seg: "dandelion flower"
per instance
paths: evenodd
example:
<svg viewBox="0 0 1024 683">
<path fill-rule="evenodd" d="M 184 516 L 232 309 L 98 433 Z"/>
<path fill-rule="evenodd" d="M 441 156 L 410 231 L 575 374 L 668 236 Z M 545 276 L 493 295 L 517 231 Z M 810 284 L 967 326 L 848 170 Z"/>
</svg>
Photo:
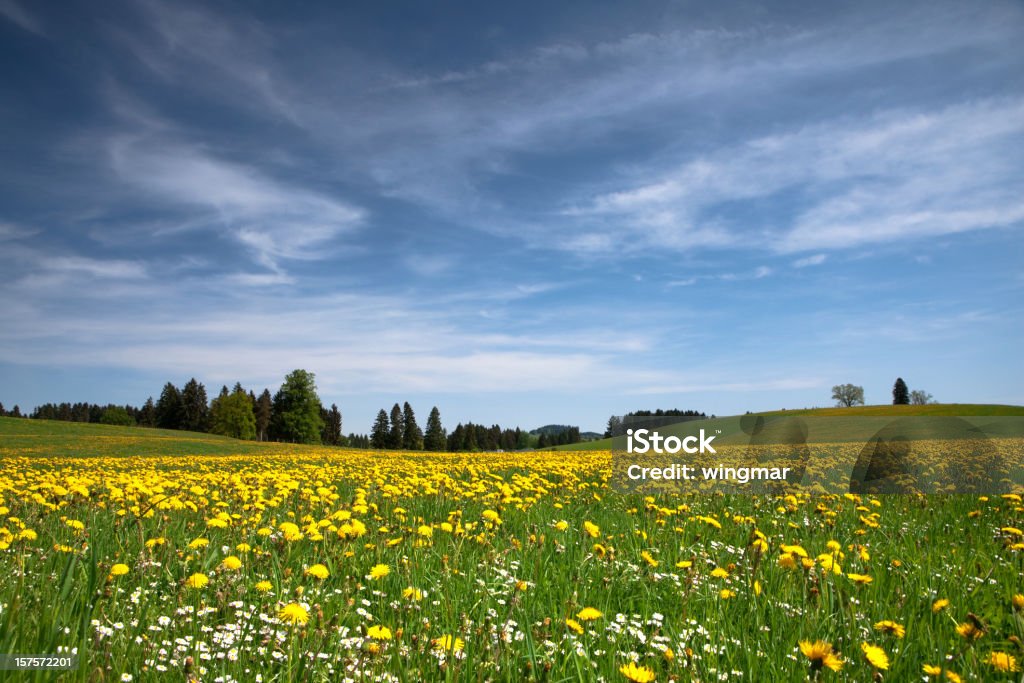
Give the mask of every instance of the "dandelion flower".
<svg viewBox="0 0 1024 683">
<path fill-rule="evenodd" d="M 732 598 L 736 596 L 736 592 L 731 590 L 727 588 L 723 588 L 719 593 L 719 597 L 723 600 L 727 600 Z"/>
<path fill-rule="evenodd" d="M 241 560 L 237 556 L 232 555 L 225 557 L 221 564 L 226 569 L 230 571 L 234 571 L 240 569 L 242 565 Z"/>
<path fill-rule="evenodd" d="M 655 674 L 652 668 L 640 666 L 633 662 L 621 666 L 619 670 L 625 678 L 636 683 L 650 683 L 655 680 Z"/>
<path fill-rule="evenodd" d="M 309 613 L 302 605 L 292 602 L 280 609 L 278 613 L 278 618 L 284 622 L 294 625 L 299 624 L 299 625 L 306 624 L 309 618 Z"/>
<path fill-rule="evenodd" d="M 416 602 L 421 601 L 423 597 L 422 591 L 416 588 L 412 587 L 407 587 L 402 593 L 404 598 Z"/>
<path fill-rule="evenodd" d="M 819 640 L 814 642 L 808 641 L 800 641 L 799 646 L 802 654 L 810 660 L 812 671 L 818 671 L 824 666 L 834 671 L 838 671 L 844 666 L 844 661 L 834 652 L 831 644 Z"/>
<path fill-rule="evenodd" d="M 322 564 L 315 564 L 305 570 L 305 574 L 320 580 L 324 580 L 330 576 L 330 572 L 326 566 Z"/>
<path fill-rule="evenodd" d="M 943 598 L 937 600 L 933 603 L 931 608 L 933 613 L 937 613 L 949 606 L 950 602 L 948 599 Z"/>
<path fill-rule="evenodd" d="M 566 618 L 565 623 L 568 628 L 578 634 L 583 634 L 584 630 L 583 626 L 578 622 L 571 618 Z"/>
<path fill-rule="evenodd" d="M 586 533 L 592 538 L 598 538 L 600 535 L 600 530 L 599 526 L 589 521 L 585 521 L 583 525 Z"/>
<path fill-rule="evenodd" d="M 650 567 L 655 568 L 659 565 L 659 561 L 653 558 L 650 552 L 646 551 L 641 551 L 641 557 Z"/>
<path fill-rule="evenodd" d="M 460 638 L 449 635 L 444 635 L 431 641 L 434 650 L 461 652 L 464 648 L 464 641 Z"/>
<path fill-rule="evenodd" d="M 255 583 L 255 589 L 262 593 L 267 593 L 273 589 L 273 584 L 269 581 L 263 580 Z"/>
<path fill-rule="evenodd" d="M 390 569 L 387 565 L 383 564 L 376 564 L 370 571 L 369 575 L 371 579 L 376 580 L 382 579 L 390 574 Z"/>
<path fill-rule="evenodd" d="M 1014 610 L 1020 611 L 1024 610 L 1024 594 L 1015 594 L 1012 598 L 1012 605 Z"/>
<path fill-rule="evenodd" d="M 889 666 L 889 660 L 887 655 L 882 648 L 865 642 L 861 643 L 861 649 L 864 654 L 867 661 L 875 668 L 881 670 L 887 670 Z"/>
<path fill-rule="evenodd" d="M 958 634 L 966 640 L 976 640 L 980 638 L 984 635 L 984 632 L 973 623 L 968 621 L 958 625 L 956 628 Z"/>
<path fill-rule="evenodd" d="M 985 662 L 1000 672 L 1016 672 L 1021 671 L 1016 659 L 1008 653 L 996 651 L 991 653 L 989 657 Z"/>
<path fill-rule="evenodd" d="M 387 626 L 373 625 L 368 628 L 367 633 L 368 637 L 374 640 L 391 640 L 393 636 L 391 631 Z"/>
<path fill-rule="evenodd" d="M 186 581 L 186 585 L 190 588 L 198 590 L 203 588 L 210 582 L 207 576 L 201 573 L 193 573 Z"/>
<path fill-rule="evenodd" d="M 873 577 L 866 575 L 859 574 L 853 573 L 848 573 L 847 577 L 859 585 L 864 585 L 869 584 L 873 582 Z"/>
<path fill-rule="evenodd" d="M 933 665 L 925 664 L 922 667 L 923 673 L 930 677 L 936 677 L 940 675 L 942 671 L 941 667 Z"/>
<path fill-rule="evenodd" d="M 110 572 L 110 576 L 115 577 L 125 575 L 129 573 L 130 569 L 128 565 L 120 563 L 112 565 Z"/>
<path fill-rule="evenodd" d="M 576 615 L 579 620 L 584 621 L 591 621 L 599 619 L 603 616 L 602 612 L 592 607 L 587 607 L 583 609 Z"/>
<path fill-rule="evenodd" d="M 564 520 L 560 520 L 553 526 L 559 531 L 563 531 L 567 530 L 569 526 L 568 522 Z"/>
<path fill-rule="evenodd" d="M 209 544 L 209 540 L 205 538 L 197 538 L 188 544 L 188 549 L 195 550 L 206 546 Z"/>
<path fill-rule="evenodd" d="M 874 624 L 874 629 L 886 633 L 894 635 L 901 640 L 905 636 L 906 630 L 902 625 L 890 620 L 883 620 Z"/>
</svg>

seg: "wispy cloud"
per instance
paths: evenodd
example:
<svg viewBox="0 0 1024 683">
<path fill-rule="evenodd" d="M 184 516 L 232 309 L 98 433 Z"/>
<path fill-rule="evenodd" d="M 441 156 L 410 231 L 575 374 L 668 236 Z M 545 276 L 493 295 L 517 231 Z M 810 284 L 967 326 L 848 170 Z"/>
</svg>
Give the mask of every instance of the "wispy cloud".
<svg viewBox="0 0 1024 683">
<path fill-rule="evenodd" d="M 821 253 L 801 258 L 793 261 L 792 266 L 795 268 L 803 268 L 811 266 L 815 266 L 823 264 L 827 259 L 827 254 Z"/>
<path fill-rule="evenodd" d="M 24 30 L 40 36 L 46 36 L 41 22 L 33 14 L 29 12 L 14 0 L 0 0 L 0 15 L 17 25 Z"/>
</svg>

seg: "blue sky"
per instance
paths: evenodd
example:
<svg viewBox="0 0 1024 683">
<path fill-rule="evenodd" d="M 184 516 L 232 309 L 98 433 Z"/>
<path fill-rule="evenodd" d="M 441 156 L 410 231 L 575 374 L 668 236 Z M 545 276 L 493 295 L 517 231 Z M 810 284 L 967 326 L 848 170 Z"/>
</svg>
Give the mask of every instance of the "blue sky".
<svg viewBox="0 0 1024 683">
<path fill-rule="evenodd" d="M 0 127 L 0 399 L 7 408 L 61 400 L 141 403 L 169 380 L 275 388 L 297 366 L 316 372 L 322 400 L 340 404 L 346 431 L 366 432 L 378 408 L 409 399 L 422 418 L 436 403 L 447 426 L 466 420 L 532 427 L 555 421 L 601 430 L 609 414 L 656 407 L 695 408 L 719 414 L 829 404 L 832 384 L 862 384 L 869 403 L 887 402 L 897 374 L 942 401 L 1024 403 L 1021 361 L 1024 201 L 1024 10 L 1018 2 L 954 3 L 635 3 L 40 3 L 0 0 Z"/>
</svg>

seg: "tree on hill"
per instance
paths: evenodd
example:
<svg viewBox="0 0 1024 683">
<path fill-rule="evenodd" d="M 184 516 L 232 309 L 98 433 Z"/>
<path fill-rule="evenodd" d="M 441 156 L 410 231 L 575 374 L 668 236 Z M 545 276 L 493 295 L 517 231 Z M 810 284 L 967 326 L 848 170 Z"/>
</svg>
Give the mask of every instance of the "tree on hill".
<svg viewBox="0 0 1024 683">
<path fill-rule="evenodd" d="M 269 428 L 272 417 L 272 399 L 269 390 L 265 388 L 264 391 L 255 402 L 254 411 L 256 426 L 257 437 L 259 441 L 267 441 L 269 437 Z"/>
<path fill-rule="evenodd" d="M 221 393 L 210 405 L 210 432 L 239 439 L 251 440 L 256 438 L 256 420 L 250 399 L 246 393 L 236 391 L 229 394 Z"/>
<path fill-rule="evenodd" d="M 927 405 L 935 402 L 931 394 L 922 390 L 915 390 L 910 392 L 910 403 L 913 405 Z"/>
<path fill-rule="evenodd" d="M 387 448 L 389 436 L 389 422 L 387 413 L 382 409 L 378 413 L 375 422 L 371 431 L 370 442 L 371 447 L 375 449 L 383 449 Z"/>
<path fill-rule="evenodd" d="M 620 436 L 624 433 L 623 423 L 621 417 L 614 415 L 609 417 L 606 429 L 603 435 L 606 438 Z"/>
<path fill-rule="evenodd" d="M 321 416 L 324 423 L 321 439 L 324 444 L 329 445 L 337 446 L 342 444 L 343 437 L 342 432 L 342 416 L 336 404 L 333 403 L 330 410 L 323 410 Z"/>
<path fill-rule="evenodd" d="M 140 412 L 138 419 L 138 425 L 145 427 L 155 427 L 157 424 L 156 411 L 154 402 L 151 396 L 149 397 Z"/>
<path fill-rule="evenodd" d="M 316 392 L 315 377 L 313 373 L 300 369 L 296 369 L 287 375 L 283 384 L 274 397 L 272 411 L 271 432 L 276 440 L 289 442 L 309 444 L 318 444 L 323 423 L 321 416 L 322 405 Z"/>
<path fill-rule="evenodd" d="M 431 411 L 428 418 L 426 431 L 424 441 L 424 448 L 428 451 L 437 452 L 446 450 L 447 435 L 442 425 L 438 408 L 434 406 Z"/>
<path fill-rule="evenodd" d="M 5 417 L 7 414 L 1 401 L 0 403 L 0 417 Z"/>
<path fill-rule="evenodd" d="M 15 404 L 8 416 L 16 418 L 22 417 L 22 413 L 21 413 L 19 405 Z"/>
<path fill-rule="evenodd" d="M 404 417 L 401 407 L 395 402 L 390 414 L 390 430 L 387 442 L 387 447 L 391 449 L 400 449 L 403 447 L 404 435 Z"/>
<path fill-rule="evenodd" d="M 900 377 L 898 377 L 894 384 L 892 392 L 893 396 L 893 405 L 910 405 L 910 396 L 908 388 L 904 380 Z"/>
<path fill-rule="evenodd" d="M 403 419 L 404 425 L 403 444 L 403 448 L 407 450 L 423 450 L 424 446 L 424 433 L 417 424 L 414 412 L 409 402 L 405 402 L 403 406 Z"/>
<path fill-rule="evenodd" d="M 177 429 L 181 428 L 182 420 L 182 401 L 180 392 L 172 383 L 168 382 L 165 385 L 155 407 L 157 426 L 164 429 Z"/>
<path fill-rule="evenodd" d="M 124 407 L 116 406 L 112 405 L 103 410 L 99 423 L 107 425 L 126 426 L 136 426 L 136 421 L 128 412 Z"/>
<path fill-rule="evenodd" d="M 190 431 L 203 432 L 208 429 L 208 399 L 204 385 L 191 378 L 189 382 L 185 385 L 181 393 L 182 415 L 181 429 Z"/>
<path fill-rule="evenodd" d="M 838 406 L 843 407 L 851 407 L 855 405 L 864 405 L 864 390 L 862 386 L 858 386 L 849 384 L 836 385 L 832 387 L 832 399 L 836 401 Z"/>
</svg>

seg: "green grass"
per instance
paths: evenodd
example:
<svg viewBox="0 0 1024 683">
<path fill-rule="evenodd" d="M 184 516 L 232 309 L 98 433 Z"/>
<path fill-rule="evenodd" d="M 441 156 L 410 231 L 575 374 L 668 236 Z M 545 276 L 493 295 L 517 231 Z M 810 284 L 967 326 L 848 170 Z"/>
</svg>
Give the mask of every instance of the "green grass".
<svg viewBox="0 0 1024 683">
<path fill-rule="evenodd" d="M 281 445 L 244 441 L 210 434 L 136 427 L 124 427 L 85 423 L 0 417 L 0 455 L 16 453 L 20 455 L 58 455 L 66 457 L 127 456 L 146 455 L 156 456 L 169 455 L 221 455 L 266 453 Z"/>
</svg>

